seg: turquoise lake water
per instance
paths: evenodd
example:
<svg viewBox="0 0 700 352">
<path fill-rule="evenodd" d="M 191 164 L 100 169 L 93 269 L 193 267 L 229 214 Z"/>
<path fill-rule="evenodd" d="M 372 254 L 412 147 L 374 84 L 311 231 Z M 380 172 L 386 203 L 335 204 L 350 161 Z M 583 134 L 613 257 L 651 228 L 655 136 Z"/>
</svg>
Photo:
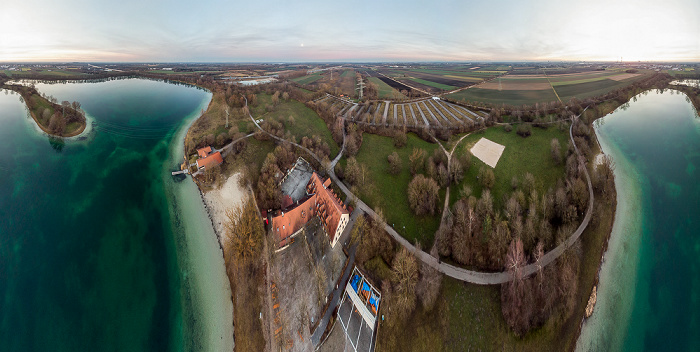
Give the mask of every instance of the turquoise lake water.
<svg viewBox="0 0 700 352">
<path fill-rule="evenodd" d="M 38 132 L 17 94 L 0 93 L 0 255 L 0 351 L 160 351 L 219 350 L 219 341 L 233 340 L 225 332 L 232 332 L 230 298 L 220 251 L 195 187 L 189 180 L 176 183 L 168 173 L 182 158 L 182 135 L 188 124 L 211 100 L 211 93 L 192 87 L 145 80 L 128 79 L 94 83 L 38 84 L 39 91 L 63 100 L 77 100 L 97 127 L 82 140 L 57 141 Z M 219 313 L 211 313 L 213 306 L 218 306 Z"/>
<path fill-rule="evenodd" d="M 596 122 L 596 130 L 604 152 L 612 156 L 616 166 L 615 175 L 618 194 L 618 208 L 608 250 L 601 269 L 597 303 L 594 314 L 584 325 L 576 350 L 589 351 L 699 351 L 700 345 L 700 119 L 685 95 L 671 89 L 664 92 L 649 91 L 638 96 L 628 104 Z"/>
</svg>

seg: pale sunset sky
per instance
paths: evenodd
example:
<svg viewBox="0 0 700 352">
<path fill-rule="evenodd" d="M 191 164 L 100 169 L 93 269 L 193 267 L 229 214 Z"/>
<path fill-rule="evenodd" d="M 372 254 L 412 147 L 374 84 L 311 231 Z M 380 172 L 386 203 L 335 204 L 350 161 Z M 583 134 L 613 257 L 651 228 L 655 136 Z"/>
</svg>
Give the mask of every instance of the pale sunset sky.
<svg viewBox="0 0 700 352">
<path fill-rule="evenodd" d="M 0 62 L 26 61 L 155 62 L 252 62 L 341 61 L 512 61 L 551 60 L 700 61 L 700 0 L 633 1 L 609 0 L 564 1 L 560 0 L 426 1 L 249 1 L 47 0 L 7 0 L 0 5 Z"/>
</svg>

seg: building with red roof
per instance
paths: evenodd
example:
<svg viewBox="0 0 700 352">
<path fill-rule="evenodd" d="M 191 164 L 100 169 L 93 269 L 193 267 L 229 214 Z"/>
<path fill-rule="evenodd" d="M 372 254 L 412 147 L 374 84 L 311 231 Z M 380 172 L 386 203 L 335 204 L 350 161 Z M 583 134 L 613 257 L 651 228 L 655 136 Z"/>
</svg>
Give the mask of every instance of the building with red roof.
<svg viewBox="0 0 700 352">
<path fill-rule="evenodd" d="M 212 153 L 212 149 L 211 146 L 208 146 L 203 148 L 197 149 L 197 153 L 200 158 L 205 158 L 211 154 Z"/>
<path fill-rule="evenodd" d="M 216 152 L 207 156 L 203 158 L 197 159 L 196 163 L 198 168 L 199 169 L 200 169 L 204 168 L 205 170 L 212 167 L 217 166 L 224 162 L 220 152 Z"/>
<path fill-rule="evenodd" d="M 332 181 L 328 178 L 324 183 L 314 171 L 306 186 L 306 197 L 295 204 L 289 204 L 290 200 L 288 196 L 284 198 L 286 200 L 285 205 L 280 213 L 272 218 L 271 225 L 271 230 L 276 237 L 281 246 L 287 244 L 291 236 L 301 230 L 312 217 L 316 216 L 320 219 L 332 247 L 334 247 L 345 228 L 349 220 L 349 212 L 345 206 L 335 193 L 329 187 Z"/>
</svg>

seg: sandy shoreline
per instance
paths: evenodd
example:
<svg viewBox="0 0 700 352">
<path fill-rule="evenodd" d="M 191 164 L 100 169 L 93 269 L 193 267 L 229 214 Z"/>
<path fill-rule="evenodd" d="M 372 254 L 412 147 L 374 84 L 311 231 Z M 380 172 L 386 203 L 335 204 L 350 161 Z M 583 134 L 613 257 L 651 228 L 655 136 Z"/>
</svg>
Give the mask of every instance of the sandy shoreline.
<svg viewBox="0 0 700 352">
<path fill-rule="evenodd" d="M 169 160 L 164 166 L 163 174 L 169 189 L 171 217 L 176 220 L 173 224 L 173 231 L 181 278 L 182 296 L 182 335 L 184 341 L 174 341 L 183 346 L 185 350 L 214 351 L 232 351 L 234 346 L 233 307 L 232 296 L 223 258 L 221 243 L 216 236 L 209 213 L 200 190 L 195 183 L 188 180 L 181 182 L 173 182 L 170 172 L 173 165 L 178 165 L 183 161 L 185 137 L 191 125 L 199 117 L 201 112 L 211 102 L 211 97 L 201 104 L 187 119 L 187 123 L 181 127 L 171 142 Z"/>
<path fill-rule="evenodd" d="M 226 209 L 240 205 L 245 194 L 244 190 L 240 188 L 239 183 L 240 173 L 235 173 L 229 177 L 221 187 L 204 193 L 200 190 L 201 196 L 215 232 L 222 250 L 230 245 L 231 237 L 226 233 L 224 226 L 226 219 Z"/>
</svg>

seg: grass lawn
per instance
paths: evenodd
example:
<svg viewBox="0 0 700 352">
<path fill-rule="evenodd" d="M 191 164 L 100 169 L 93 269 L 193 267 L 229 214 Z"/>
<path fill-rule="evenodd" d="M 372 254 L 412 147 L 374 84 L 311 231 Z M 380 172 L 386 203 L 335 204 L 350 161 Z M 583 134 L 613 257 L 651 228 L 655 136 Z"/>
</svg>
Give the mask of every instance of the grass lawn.
<svg viewBox="0 0 700 352">
<path fill-rule="evenodd" d="M 433 87 L 443 90 L 452 90 L 457 88 L 458 87 L 438 83 L 418 78 L 411 78 L 412 81 Z"/>
<path fill-rule="evenodd" d="M 303 85 L 310 84 L 322 78 L 321 74 L 319 73 L 313 73 L 315 74 L 298 77 L 291 80 L 295 82 Z"/>
<path fill-rule="evenodd" d="M 281 99 L 278 105 L 270 112 L 266 112 L 265 106 L 272 103 L 272 96 L 267 94 L 262 93 L 257 95 L 258 105 L 252 109 L 252 113 L 255 119 L 273 119 L 282 122 L 287 130 L 291 132 L 300 143 L 302 136 L 312 137 L 310 136 L 317 135 L 329 145 L 331 153 L 330 159 L 333 159 L 340 149 L 333 139 L 330 131 L 323 120 L 319 117 L 317 113 L 296 100 L 292 99 L 285 101 Z M 291 125 L 288 120 L 289 116 L 293 116 L 295 122 Z"/>
<path fill-rule="evenodd" d="M 564 162 L 556 166 L 551 156 L 550 145 L 552 138 L 559 139 L 563 156 L 568 148 L 568 130 L 563 132 L 553 126 L 545 130 L 533 127 L 531 137 L 523 138 L 515 133 L 516 127 L 510 132 L 505 132 L 502 126 L 495 126 L 484 131 L 475 133 L 465 138 L 455 150 L 453 157 L 457 157 L 462 153 L 468 153 L 470 148 L 483 137 L 506 147 L 494 170 L 495 178 L 495 184 L 491 190 L 493 196 L 495 209 L 501 209 L 504 203 L 501 196 L 512 194 L 511 180 L 514 175 L 522 183 L 525 173 L 530 172 L 534 176 L 537 189 L 540 195 L 550 187 L 554 188 L 557 181 L 565 175 Z M 481 197 L 482 187 L 476 178 L 481 167 L 488 168 L 490 167 L 472 155 L 470 167 L 461 183 L 450 187 L 450 202 L 453 203 L 459 199 L 459 193 L 465 183 L 470 185 L 474 196 Z"/>
<path fill-rule="evenodd" d="M 536 90 L 504 90 L 500 91 L 493 89 L 470 88 L 448 95 L 447 97 L 458 101 L 469 102 L 481 102 L 493 104 L 501 104 L 520 105 L 524 104 L 531 105 L 538 102 L 547 102 L 558 101 L 552 89 Z"/>
<path fill-rule="evenodd" d="M 434 234 L 438 227 L 444 198 L 441 197 L 436 206 L 436 215 L 419 217 L 415 216 L 408 204 L 407 193 L 408 185 L 412 178 L 409 170 L 410 164 L 409 157 L 414 147 L 426 150 L 428 156 L 432 155 L 434 149 L 439 148 L 436 144 L 425 142 L 412 133 L 408 134 L 407 143 L 405 147 L 398 149 L 394 147 L 392 138 L 364 133 L 362 146 L 356 158 L 360 164 L 366 165 L 368 170 L 367 185 L 360 187 L 359 197 L 374 209 L 381 208 L 388 224 L 393 225 L 399 233 L 411 242 L 419 241 L 426 246 L 432 246 Z M 398 153 L 402 162 L 402 171 L 397 175 L 389 175 L 387 158 L 394 150 Z"/>
</svg>

